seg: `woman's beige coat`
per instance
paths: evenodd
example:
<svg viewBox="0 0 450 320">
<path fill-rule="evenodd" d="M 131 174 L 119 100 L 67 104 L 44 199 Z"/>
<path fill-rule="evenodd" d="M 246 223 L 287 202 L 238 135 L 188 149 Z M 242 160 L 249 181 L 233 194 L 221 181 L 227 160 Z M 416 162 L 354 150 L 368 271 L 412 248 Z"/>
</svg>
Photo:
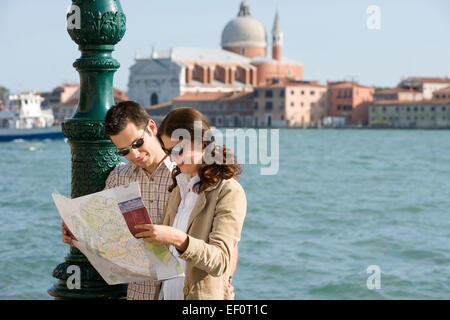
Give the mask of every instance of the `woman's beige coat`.
<svg viewBox="0 0 450 320">
<path fill-rule="evenodd" d="M 228 280 L 230 273 L 230 258 L 240 238 L 246 211 L 246 196 L 242 187 L 235 179 L 223 180 L 216 185 L 208 188 L 199 194 L 197 201 L 189 218 L 187 226 L 187 232 L 189 239 L 188 247 L 184 253 L 180 254 L 180 258 L 186 261 L 185 282 L 183 291 L 185 300 L 194 299 L 213 299 L 218 300 L 229 299 Z M 170 194 L 161 223 L 172 227 L 181 198 L 178 185 Z M 155 298 L 159 297 L 159 290 L 157 290 Z"/>
</svg>

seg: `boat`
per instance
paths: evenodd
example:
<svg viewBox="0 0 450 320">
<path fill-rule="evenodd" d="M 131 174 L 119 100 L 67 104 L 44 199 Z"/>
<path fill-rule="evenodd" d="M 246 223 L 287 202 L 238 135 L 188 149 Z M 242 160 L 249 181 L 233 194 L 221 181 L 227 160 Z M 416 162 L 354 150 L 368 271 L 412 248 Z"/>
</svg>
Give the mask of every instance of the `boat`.
<svg viewBox="0 0 450 320">
<path fill-rule="evenodd" d="M 10 95 L 8 104 L 2 107 L 0 111 L 0 142 L 4 142 L 18 140 L 33 140 L 56 139 L 64 139 L 60 126 L 55 126 L 53 112 L 51 108 L 44 109 L 40 107 L 44 99 L 40 96 L 33 93 L 24 93 L 16 95 Z"/>
</svg>

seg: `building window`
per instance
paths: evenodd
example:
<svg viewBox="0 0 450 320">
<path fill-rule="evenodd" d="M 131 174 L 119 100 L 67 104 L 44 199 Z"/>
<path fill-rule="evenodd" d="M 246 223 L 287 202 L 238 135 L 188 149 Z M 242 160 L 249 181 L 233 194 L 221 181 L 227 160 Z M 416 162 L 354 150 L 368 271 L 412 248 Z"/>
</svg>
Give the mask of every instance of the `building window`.
<svg viewBox="0 0 450 320">
<path fill-rule="evenodd" d="M 407 107 L 406 110 L 408 113 L 410 111 L 410 107 Z"/>
<path fill-rule="evenodd" d="M 418 110 L 418 108 L 416 107 L 414 107 L 414 111 L 417 112 Z"/>
<path fill-rule="evenodd" d="M 245 56 L 246 52 L 246 48 L 244 47 L 245 48 L 241 48 L 241 55 Z"/>
<path fill-rule="evenodd" d="M 382 110 L 384 113 L 386 111 L 386 107 L 383 107 Z"/>
<path fill-rule="evenodd" d="M 271 90 L 266 90 L 265 93 L 265 97 L 269 97 L 267 98 L 272 97 L 273 97 L 273 91 Z"/>
<path fill-rule="evenodd" d="M 284 102 L 281 102 L 280 105 L 280 110 L 284 110 L 285 106 Z"/>
<path fill-rule="evenodd" d="M 266 102 L 265 109 L 268 110 L 272 110 L 273 108 L 273 103 L 271 102 Z"/>
<path fill-rule="evenodd" d="M 341 109 L 341 105 L 337 105 L 337 110 L 340 111 Z"/>
<path fill-rule="evenodd" d="M 281 91 L 280 89 L 280 97 L 284 97 L 285 96 L 285 92 L 283 88 Z"/>
<path fill-rule="evenodd" d="M 291 102 L 291 107 L 294 107 L 294 102 Z"/>
<path fill-rule="evenodd" d="M 254 97 L 258 97 L 259 95 L 259 94 L 258 90 L 254 90 Z"/>
<path fill-rule="evenodd" d="M 294 90 L 291 90 L 291 95 L 294 95 L 295 94 Z"/>
<path fill-rule="evenodd" d="M 310 94 L 313 95 L 315 94 L 315 91 L 311 91 Z"/>
<path fill-rule="evenodd" d="M 435 112 L 433 111 L 435 111 L 435 107 L 431 107 L 431 111 Z"/>
<path fill-rule="evenodd" d="M 258 110 L 258 102 L 255 102 L 254 105 L 254 110 Z"/>
<path fill-rule="evenodd" d="M 240 125 L 240 121 L 241 123 L 239 116 L 235 115 L 234 118 L 234 127 L 239 127 Z"/>
<path fill-rule="evenodd" d="M 446 111 L 446 107 L 444 105 L 442 108 L 442 111 Z"/>
<path fill-rule="evenodd" d="M 155 105 L 158 104 L 158 95 L 155 93 L 154 92 L 151 96 L 151 105 Z"/>
<path fill-rule="evenodd" d="M 304 91 L 302 89 L 301 94 L 302 95 L 304 95 Z"/>
</svg>

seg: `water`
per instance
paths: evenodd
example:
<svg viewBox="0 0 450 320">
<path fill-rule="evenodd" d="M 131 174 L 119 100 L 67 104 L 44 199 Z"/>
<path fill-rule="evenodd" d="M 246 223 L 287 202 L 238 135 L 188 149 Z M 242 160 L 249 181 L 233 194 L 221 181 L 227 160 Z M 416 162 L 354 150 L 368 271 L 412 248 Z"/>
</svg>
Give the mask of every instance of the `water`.
<svg viewBox="0 0 450 320">
<path fill-rule="evenodd" d="M 280 130 L 280 161 L 278 174 L 274 176 L 261 176 L 259 165 L 247 165 L 240 181 L 246 190 L 248 202 L 248 210 L 240 245 L 239 266 L 233 281 L 238 299 L 450 299 L 450 131 L 394 130 L 294 130 Z M 16 142 L 0 144 L 0 151 L 3 156 L 0 168 L 1 185 L 0 212 L 0 299 L 51 299 L 45 291 L 56 281 L 51 276 L 52 271 L 68 252 L 68 247 L 61 243 L 59 216 L 51 199 L 51 193 L 56 190 L 66 195 L 70 194 L 70 147 L 62 141 Z M 381 270 L 381 289 L 367 289 L 367 267 L 377 265 Z"/>
</svg>

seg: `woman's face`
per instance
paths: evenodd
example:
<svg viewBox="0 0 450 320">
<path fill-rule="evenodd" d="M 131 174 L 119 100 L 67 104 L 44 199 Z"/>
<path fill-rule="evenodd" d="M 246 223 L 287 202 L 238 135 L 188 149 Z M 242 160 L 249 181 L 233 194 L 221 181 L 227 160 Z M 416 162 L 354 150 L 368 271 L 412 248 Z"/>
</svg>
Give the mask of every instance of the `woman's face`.
<svg viewBox="0 0 450 320">
<path fill-rule="evenodd" d="M 201 142 L 197 142 L 177 140 L 173 140 L 166 135 L 162 135 L 161 138 L 165 150 L 169 153 L 171 160 L 175 162 L 179 168 L 182 173 L 190 175 L 192 177 L 197 175 L 199 167 L 202 162 L 203 153 L 202 146 Z"/>
</svg>

